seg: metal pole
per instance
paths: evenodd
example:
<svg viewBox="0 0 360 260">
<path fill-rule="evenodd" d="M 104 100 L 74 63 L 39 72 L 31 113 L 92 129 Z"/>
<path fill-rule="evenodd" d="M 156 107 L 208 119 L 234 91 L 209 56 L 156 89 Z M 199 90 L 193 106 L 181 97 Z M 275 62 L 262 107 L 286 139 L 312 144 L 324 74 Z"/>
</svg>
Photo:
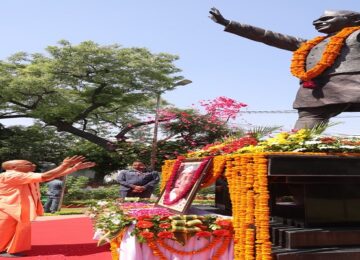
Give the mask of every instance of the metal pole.
<svg viewBox="0 0 360 260">
<path fill-rule="evenodd" d="M 156 102 L 156 108 L 155 115 L 154 130 L 153 137 L 151 154 L 150 163 L 151 170 L 154 170 L 157 159 L 157 139 L 158 133 L 159 115 L 159 110 L 160 106 L 161 94 L 160 92 L 157 93 Z"/>
<path fill-rule="evenodd" d="M 66 184 L 66 180 L 67 176 L 66 175 L 62 177 L 63 187 L 62 185 L 62 190 L 60 198 L 59 203 L 57 210 L 58 211 L 60 211 L 62 206 L 63 201 L 65 193 Z"/>
<path fill-rule="evenodd" d="M 155 167 L 157 159 L 157 150 L 158 134 L 159 116 L 159 112 L 161 97 L 161 92 L 160 91 L 155 94 L 157 94 L 156 99 L 156 108 L 155 115 L 154 130 L 153 137 L 151 154 L 150 161 L 150 166 L 151 170 L 155 170 Z M 192 81 L 187 79 L 184 79 L 180 81 L 175 83 L 174 86 L 183 86 L 192 83 Z"/>
</svg>

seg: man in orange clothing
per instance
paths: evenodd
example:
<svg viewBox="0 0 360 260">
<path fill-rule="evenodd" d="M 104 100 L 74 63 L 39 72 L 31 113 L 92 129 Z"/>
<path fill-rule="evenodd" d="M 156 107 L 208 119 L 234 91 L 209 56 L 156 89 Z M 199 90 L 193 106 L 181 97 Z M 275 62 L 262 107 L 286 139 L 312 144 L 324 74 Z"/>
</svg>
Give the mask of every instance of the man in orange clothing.
<svg viewBox="0 0 360 260">
<path fill-rule="evenodd" d="M 53 179 L 57 177 L 63 176 L 82 169 L 93 167 L 95 164 L 92 162 L 84 162 L 85 158 L 81 156 L 72 156 L 64 159 L 62 163 L 57 167 L 49 171 L 42 173 L 33 173 L 37 165 L 25 160 L 15 160 L 7 161 L 2 164 L 2 168 L 7 171 L 0 174 L 0 257 L 19 257 L 23 255 L 20 252 L 31 249 L 31 221 L 39 215 L 43 215 L 43 210 L 40 198 L 39 183 Z"/>
</svg>

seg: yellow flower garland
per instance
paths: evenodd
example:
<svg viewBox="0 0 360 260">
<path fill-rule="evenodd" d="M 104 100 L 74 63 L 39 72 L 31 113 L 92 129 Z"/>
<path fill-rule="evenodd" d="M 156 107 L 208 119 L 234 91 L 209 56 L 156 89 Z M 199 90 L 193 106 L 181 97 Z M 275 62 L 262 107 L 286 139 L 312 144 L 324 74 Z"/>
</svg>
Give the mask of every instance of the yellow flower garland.
<svg viewBox="0 0 360 260">
<path fill-rule="evenodd" d="M 177 160 L 167 160 L 163 163 L 165 164 L 162 166 L 161 178 L 160 183 L 160 191 L 164 190 L 167 182 L 168 181 L 170 176 L 172 172 L 173 167 L 176 161 Z"/>
<path fill-rule="evenodd" d="M 308 81 L 320 75 L 322 72 L 333 64 L 340 53 L 343 45 L 347 37 L 352 33 L 360 29 L 360 26 L 353 27 L 347 27 L 343 29 L 335 35 L 330 38 L 329 42 L 326 47 L 320 60 L 314 67 L 307 71 L 305 71 L 306 65 L 306 59 L 309 53 L 313 47 L 325 39 L 327 37 L 320 36 L 313 39 L 302 44 L 299 49 L 294 52 L 291 64 L 291 73 L 296 77 L 304 81 Z"/>
<path fill-rule="evenodd" d="M 210 186 L 215 183 L 215 182 L 221 175 L 224 171 L 226 162 L 226 156 L 224 155 L 218 155 L 220 156 L 215 156 L 213 159 L 212 165 L 212 169 L 208 172 L 206 180 L 202 183 L 200 187 L 203 188 Z"/>
<path fill-rule="evenodd" d="M 268 201 L 269 197 L 267 177 L 267 164 L 266 153 L 258 153 L 256 154 L 240 154 L 228 156 L 227 161 L 225 175 L 229 184 L 230 195 L 233 207 L 233 222 L 235 233 L 234 238 L 235 242 L 234 249 L 234 259 L 251 259 L 271 260 L 271 245 L 269 231 L 269 210 Z"/>
<path fill-rule="evenodd" d="M 110 248 L 112 260 L 118 260 L 119 258 L 119 253 L 118 251 L 120 247 L 121 242 L 125 233 L 127 230 L 127 228 L 124 228 L 118 235 L 118 236 L 113 239 L 110 243 Z"/>
</svg>

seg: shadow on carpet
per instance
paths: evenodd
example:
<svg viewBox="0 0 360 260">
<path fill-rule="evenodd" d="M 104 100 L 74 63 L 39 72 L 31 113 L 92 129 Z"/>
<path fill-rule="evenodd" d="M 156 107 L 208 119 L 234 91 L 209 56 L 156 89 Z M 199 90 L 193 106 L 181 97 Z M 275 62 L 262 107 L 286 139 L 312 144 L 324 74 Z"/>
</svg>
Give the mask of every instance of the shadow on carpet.
<svg viewBox="0 0 360 260">
<path fill-rule="evenodd" d="M 0 257 L 1 260 L 8 259 L 41 260 L 107 260 L 111 260 L 110 245 L 108 244 L 97 248 L 97 241 L 92 240 L 93 234 L 93 230 L 91 220 L 85 216 L 80 218 L 39 221 L 32 222 L 32 247 L 30 251 L 24 252 L 26 256 L 19 258 L 6 258 Z"/>
</svg>

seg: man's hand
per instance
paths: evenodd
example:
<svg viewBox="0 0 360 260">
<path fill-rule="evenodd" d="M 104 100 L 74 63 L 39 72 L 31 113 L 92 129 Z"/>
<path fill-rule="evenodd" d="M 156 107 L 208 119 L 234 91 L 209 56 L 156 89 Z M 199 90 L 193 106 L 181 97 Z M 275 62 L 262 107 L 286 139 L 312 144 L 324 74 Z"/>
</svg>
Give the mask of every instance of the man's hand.
<svg viewBox="0 0 360 260">
<path fill-rule="evenodd" d="M 224 26 L 227 26 L 230 22 L 229 20 L 225 19 L 222 15 L 219 10 L 214 7 L 212 8 L 211 8 L 209 12 L 210 14 L 210 19 L 211 19 L 215 22 L 220 24 Z"/>
<path fill-rule="evenodd" d="M 135 186 L 132 190 L 132 192 L 136 193 L 140 193 L 144 191 L 145 189 L 145 187 L 141 186 Z"/>
<path fill-rule="evenodd" d="M 95 163 L 91 162 L 87 162 L 85 161 L 85 157 L 77 155 L 75 156 L 65 158 L 61 164 L 57 167 L 51 170 L 47 171 L 42 174 L 42 181 L 46 181 L 72 173 L 78 170 L 89 168 L 95 166 Z"/>
<path fill-rule="evenodd" d="M 88 168 L 94 167 L 96 164 L 93 162 L 80 162 L 76 164 L 71 168 L 74 168 L 75 172 L 76 171 Z"/>
<path fill-rule="evenodd" d="M 76 155 L 71 157 L 66 157 L 63 161 L 61 165 L 66 167 L 70 167 L 75 165 L 76 164 L 80 162 L 83 162 L 85 159 L 85 157 Z"/>
</svg>

